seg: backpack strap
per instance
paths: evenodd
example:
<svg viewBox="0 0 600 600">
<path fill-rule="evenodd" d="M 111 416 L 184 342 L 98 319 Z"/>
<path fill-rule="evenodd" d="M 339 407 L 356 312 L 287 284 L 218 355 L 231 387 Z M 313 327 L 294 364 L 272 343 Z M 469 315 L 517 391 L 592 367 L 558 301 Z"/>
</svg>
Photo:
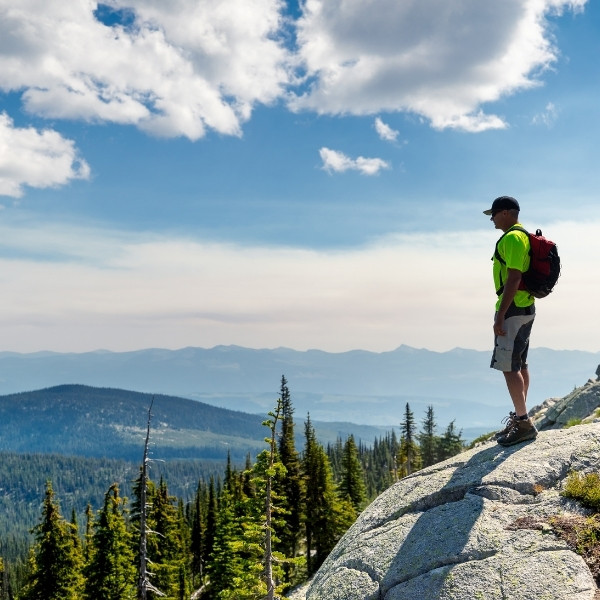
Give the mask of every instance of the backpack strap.
<svg viewBox="0 0 600 600">
<path fill-rule="evenodd" d="M 496 243 L 494 254 L 495 257 L 501 264 L 506 265 L 506 261 L 503 259 L 498 250 L 498 246 L 500 242 L 505 236 L 511 232 L 515 231 L 519 231 L 524 233 L 529 236 L 529 232 L 523 228 L 518 226 L 513 226 L 505 232 L 503 234 Z M 499 296 L 503 294 L 504 288 L 504 282 L 503 284 L 501 275 L 500 274 L 500 287 L 496 290 L 496 294 Z M 525 289 L 522 280 L 519 289 Z M 531 254 L 531 246 L 529 251 Z"/>
</svg>

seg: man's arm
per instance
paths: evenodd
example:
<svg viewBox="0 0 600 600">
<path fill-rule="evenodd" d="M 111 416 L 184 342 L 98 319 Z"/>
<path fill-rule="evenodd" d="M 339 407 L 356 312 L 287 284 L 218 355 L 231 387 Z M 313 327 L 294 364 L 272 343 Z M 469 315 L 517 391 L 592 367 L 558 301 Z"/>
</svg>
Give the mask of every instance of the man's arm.
<svg viewBox="0 0 600 600">
<path fill-rule="evenodd" d="M 513 269 L 509 268 L 507 271 L 507 279 L 505 283 L 500 306 L 496 314 L 494 325 L 494 334 L 502 336 L 506 335 L 506 331 L 504 329 L 504 321 L 506 312 L 512 303 L 521 283 L 522 273 L 517 269 Z"/>
</svg>

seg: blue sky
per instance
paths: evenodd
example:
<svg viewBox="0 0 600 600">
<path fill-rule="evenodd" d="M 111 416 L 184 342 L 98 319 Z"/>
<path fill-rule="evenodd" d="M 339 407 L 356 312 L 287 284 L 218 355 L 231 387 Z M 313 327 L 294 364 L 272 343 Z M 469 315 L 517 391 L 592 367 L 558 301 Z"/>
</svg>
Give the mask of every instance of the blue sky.
<svg viewBox="0 0 600 600">
<path fill-rule="evenodd" d="M 265 0 L 160 0 L 46 2 L 0 0 L 0 301 L 1 351 L 83 351 L 237 344 L 255 348 L 284 346 L 301 349 L 388 351 L 402 344 L 442 351 L 455 347 L 489 348 L 494 297 L 490 258 L 498 234 L 482 212 L 497 195 L 512 194 L 521 201 L 523 225 L 540 228 L 558 244 L 565 268 L 554 295 L 540 302 L 533 346 L 600 351 L 594 317 L 600 290 L 597 268 L 600 251 L 598 189 L 600 7 L 586 0 L 508 0 L 504 2 L 418 0 L 308 0 L 302 4 Z"/>
</svg>

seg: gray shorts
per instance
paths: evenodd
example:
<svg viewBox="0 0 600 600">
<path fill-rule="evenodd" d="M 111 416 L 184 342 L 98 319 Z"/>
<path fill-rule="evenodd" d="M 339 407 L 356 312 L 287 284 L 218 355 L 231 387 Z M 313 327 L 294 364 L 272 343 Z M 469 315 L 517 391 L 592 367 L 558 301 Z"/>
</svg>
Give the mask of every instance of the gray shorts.
<svg viewBox="0 0 600 600">
<path fill-rule="evenodd" d="M 527 357 L 529 346 L 529 340 L 532 327 L 535 316 L 535 309 L 534 305 L 525 309 L 520 309 L 513 306 L 509 310 L 505 319 L 506 336 L 495 336 L 493 356 L 490 367 L 504 372 L 515 371 L 519 371 L 527 368 Z"/>
</svg>

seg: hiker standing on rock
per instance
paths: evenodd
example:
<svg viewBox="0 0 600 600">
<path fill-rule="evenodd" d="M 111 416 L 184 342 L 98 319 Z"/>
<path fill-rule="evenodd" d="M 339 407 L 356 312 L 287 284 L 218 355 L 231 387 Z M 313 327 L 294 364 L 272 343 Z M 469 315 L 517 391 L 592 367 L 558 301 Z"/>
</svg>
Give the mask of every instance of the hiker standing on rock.
<svg viewBox="0 0 600 600">
<path fill-rule="evenodd" d="M 499 445 L 508 446 L 533 439 L 537 436 L 537 430 L 527 413 L 526 403 L 529 384 L 529 374 L 527 360 L 530 334 L 535 316 L 535 298 L 521 286 L 522 274 L 528 270 L 530 259 L 529 255 L 530 245 L 529 237 L 519 222 L 519 214 L 520 208 L 517 200 L 509 196 L 501 196 L 494 200 L 490 209 L 484 211 L 485 215 L 490 215 L 496 229 L 500 229 L 504 233 L 497 243 L 493 258 L 493 277 L 496 292 L 498 296 L 493 328 L 495 339 L 491 367 L 503 372 L 514 409 L 507 418 L 507 426 L 495 434 Z"/>
</svg>

